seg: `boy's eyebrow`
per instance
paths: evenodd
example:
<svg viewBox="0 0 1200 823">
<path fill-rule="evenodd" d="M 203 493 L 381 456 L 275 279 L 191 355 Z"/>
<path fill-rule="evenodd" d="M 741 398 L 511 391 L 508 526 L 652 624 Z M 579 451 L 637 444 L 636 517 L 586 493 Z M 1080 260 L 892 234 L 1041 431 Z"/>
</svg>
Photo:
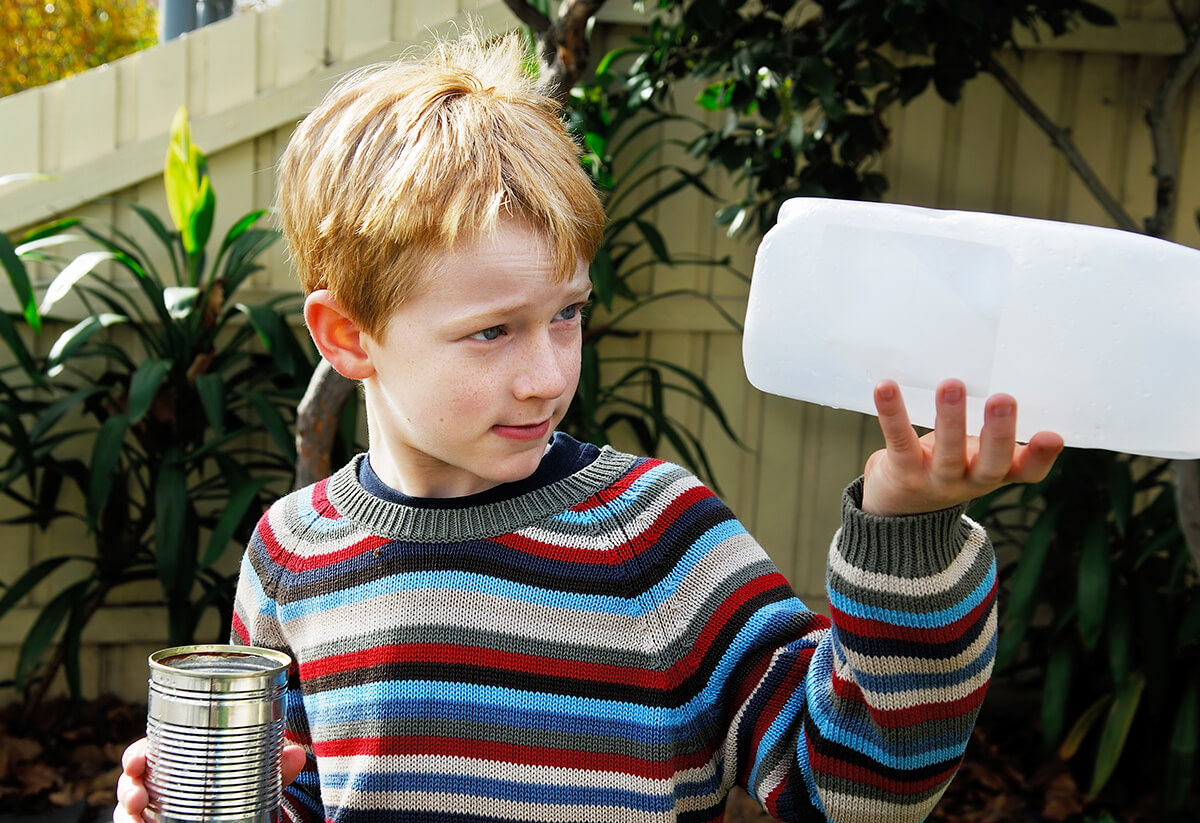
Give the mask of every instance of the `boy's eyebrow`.
<svg viewBox="0 0 1200 823">
<path fill-rule="evenodd" d="M 524 307 L 525 303 L 517 302 L 510 303 L 504 302 L 499 302 L 492 305 L 482 307 L 477 311 L 458 316 L 455 320 L 456 323 L 466 323 L 476 321 L 484 321 L 516 311 Z M 592 300 L 593 292 L 590 282 L 575 289 L 563 292 L 561 300 L 563 307 L 577 303 L 586 303 Z"/>
</svg>

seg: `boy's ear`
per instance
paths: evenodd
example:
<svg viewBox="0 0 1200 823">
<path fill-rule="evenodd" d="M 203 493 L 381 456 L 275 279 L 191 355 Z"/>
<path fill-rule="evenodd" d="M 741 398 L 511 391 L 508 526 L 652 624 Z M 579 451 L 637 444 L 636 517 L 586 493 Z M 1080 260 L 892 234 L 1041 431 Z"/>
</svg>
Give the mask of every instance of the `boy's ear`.
<svg viewBox="0 0 1200 823">
<path fill-rule="evenodd" d="M 325 289 L 318 289 L 307 295 L 304 305 L 304 319 L 312 337 L 321 354 L 337 372 L 349 379 L 361 380 L 371 377 L 375 372 L 368 353 L 362 344 L 363 332 L 347 314 L 330 292 Z"/>
</svg>

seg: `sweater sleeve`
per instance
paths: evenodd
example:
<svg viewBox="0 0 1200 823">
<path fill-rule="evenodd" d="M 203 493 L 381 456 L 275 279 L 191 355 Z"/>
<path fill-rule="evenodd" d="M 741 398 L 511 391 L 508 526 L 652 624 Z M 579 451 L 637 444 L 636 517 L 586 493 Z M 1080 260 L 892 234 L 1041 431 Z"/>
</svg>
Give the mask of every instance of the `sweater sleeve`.
<svg viewBox="0 0 1200 823">
<path fill-rule="evenodd" d="M 924 820 L 937 802 L 958 768 L 988 684 L 996 647 L 996 575 L 994 557 L 984 530 L 955 508 L 918 516 L 885 519 L 861 512 L 861 477 L 843 495 L 843 521 L 829 552 L 826 583 L 832 625 L 777 648 L 752 694 L 739 709 L 740 738 L 754 742 L 742 751 L 752 765 L 744 769 L 747 788 L 775 817 L 787 820 L 807 820 L 813 808 L 837 823 L 874 823 Z M 747 734 L 747 724 L 760 731 Z"/>
<path fill-rule="evenodd" d="M 283 815 L 287 823 L 322 823 L 325 818 L 320 792 L 318 771 L 299 681 L 296 656 L 286 637 L 278 615 L 279 605 L 274 597 L 280 575 L 285 571 L 283 552 L 274 539 L 270 523 L 272 511 L 268 511 L 260 520 L 242 559 L 235 597 L 231 643 L 276 649 L 289 654 L 294 661 L 290 669 L 285 700 L 285 743 L 302 746 L 306 753 L 306 763 L 298 777 L 283 793 Z"/>
</svg>

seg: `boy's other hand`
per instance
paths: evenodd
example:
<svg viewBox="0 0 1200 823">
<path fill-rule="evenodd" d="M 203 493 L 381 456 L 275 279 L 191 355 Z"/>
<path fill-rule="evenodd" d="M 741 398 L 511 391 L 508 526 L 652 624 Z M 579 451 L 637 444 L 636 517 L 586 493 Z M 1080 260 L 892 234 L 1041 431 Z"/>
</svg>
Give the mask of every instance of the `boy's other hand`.
<svg viewBox="0 0 1200 823">
<path fill-rule="evenodd" d="M 936 390 L 936 417 L 934 430 L 919 438 L 910 421 L 897 383 L 884 380 L 875 387 L 874 399 L 886 447 L 869 456 L 864 473 L 863 511 L 874 515 L 895 516 L 924 513 L 962 504 L 1010 483 L 1038 482 L 1046 476 L 1064 445 L 1062 437 L 1052 432 L 1037 432 L 1026 445 L 1016 443 L 1016 401 L 1007 394 L 992 395 L 986 402 L 983 427 L 979 436 L 968 436 L 966 429 L 966 389 L 960 380 L 944 380 Z"/>
<path fill-rule="evenodd" d="M 145 756 L 147 740 L 143 738 L 128 746 L 122 757 L 123 772 L 118 782 L 117 791 L 118 804 L 114 811 L 113 818 L 114 823 L 147 823 L 142 813 L 148 805 L 148 796 L 143 782 L 146 760 Z M 300 746 L 284 745 L 281 756 L 281 782 L 284 788 L 293 782 L 305 765 L 306 757 L 304 750 Z"/>
</svg>

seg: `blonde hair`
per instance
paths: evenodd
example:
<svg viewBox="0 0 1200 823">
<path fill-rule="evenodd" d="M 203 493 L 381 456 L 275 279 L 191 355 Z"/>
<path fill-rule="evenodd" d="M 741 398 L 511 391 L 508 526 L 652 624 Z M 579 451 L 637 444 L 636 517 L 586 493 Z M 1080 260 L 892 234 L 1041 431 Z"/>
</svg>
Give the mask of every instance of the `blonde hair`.
<svg viewBox="0 0 1200 823">
<path fill-rule="evenodd" d="M 326 287 L 363 331 L 378 337 L 392 310 L 410 296 L 443 255 L 458 242 L 494 234 L 503 219 L 521 219 L 543 236 L 553 254 L 555 270 L 564 280 L 576 271 L 580 259 L 590 261 L 600 245 L 605 219 L 602 203 L 579 161 L 579 148 L 564 127 L 559 107 L 524 69 L 524 40 L 514 33 L 489 44 L 474 30 L 453 41 L 438 42 L 425 58 L 370 67 L 344 77 L 295 131 L 278 167 L 277 204 L 284 236 L 305 293 Z"/>
</svg>

